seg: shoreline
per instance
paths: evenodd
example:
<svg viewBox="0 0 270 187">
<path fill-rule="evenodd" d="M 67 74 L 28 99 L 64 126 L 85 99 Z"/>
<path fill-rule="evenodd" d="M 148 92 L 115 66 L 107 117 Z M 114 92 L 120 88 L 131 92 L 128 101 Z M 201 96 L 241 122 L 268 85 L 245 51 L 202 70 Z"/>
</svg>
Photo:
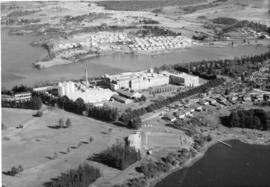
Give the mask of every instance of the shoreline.
<svg viewBox="0 0 270 187">
<path fill-rule="evenodd" d="M 153 56 L 151 57 L 166 55 L 166 54 L 179 53 L 183 52 L 189 49 L 197 49 L 205 47 L 212 48 L 225 48 L 229 46 L 227 45 L 220 45 L 220 44 L 212 46 L 207 43 L 204 44 L 202 43 L 191 46 L 181 48 L 177 48 L 168 50 L 147 51 L 103 51 L 99 53 L 95 54 L 89 54 L 80 58 L 74 60 L 70 60 L 59 58 L 61 57 L 56 57 L 47 61 L 38 61 L 34 63 L 35 68 L 40 69 L 44 69 L 51 68 L 57 66 L 80 63 L 88 60 L 104 56 L 116 55 L 120 55 L 147 56 Z M 238 45 L 233 48 L 244 47 L 253 47 L 262 46 L 264 45 L 254 44 L 251 44 L 247 45 Z M 233 57 L 220 57 L 218 58 L 212 58 L 215 59 L 233 59 Z M 32 46 L 35 47 L 41 47 L 39 46 Z M 184 63 L 188 63 L 190 62 L 186 62 Z M 44 50 L 46 50 L 45 47 Z"/>
<path fill-rule="evenodd" d="M 173 173 L 181 170 L 185 168 L 191 167 L 198 161 L 204 157 L 206 153 L 209 149 L 210 148 L 220 142 L 216 141 L 218 140 L 216 139 L 208 143 L 204 146 L 201 152 L 195 153 L 197 154 L 193 157 L 189 159 L 181 166 L 177 166 L 172 168 L 169 172 L 160 174 L 159 176 L 153 179 L 151 179 L 147 180 L 147 184 L 146 187 L 155 187 L 157 183 L 159 183 L 160 182 Z M 222 141 L 237 140 L 241 142 L 246 144 L 257 145 L 270 145 L 270 141 L 269 143 L 265 143 L 251 142 L 244 140 L 241 138 L 231 137 L 228 137 L 224 138 L 218 139 Z"/>
</svg>

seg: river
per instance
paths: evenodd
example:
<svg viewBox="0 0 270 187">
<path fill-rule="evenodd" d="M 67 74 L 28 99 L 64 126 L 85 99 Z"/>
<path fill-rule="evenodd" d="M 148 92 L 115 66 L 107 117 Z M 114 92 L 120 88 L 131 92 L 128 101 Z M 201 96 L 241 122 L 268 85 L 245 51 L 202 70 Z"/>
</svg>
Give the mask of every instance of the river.
<svg viewBox="0 0 270 187">
<path fill-rule="evenodd" d="M 9 36 L 6 30 L 2 30 L 1 37 L 1 42 L 2 46 L 1 51 L 1 60 L 2 64 L 1 68 L 2 76 L 2 89 L 4 88 L 8 89 L 14 86 L 14 85 L 23 84 L 31 86 L 41 82 L 46 82 L 56 80 L 65 80 L 83 78 L 83 67 L 80 63 L 52 67 L 50 68 L 39 70 L 33 68 L 32 64 L 48 53 L 43 48 L 35 48 L 29 45 L 33 41 L 39 40 L 39 37 L 35 36 Z M 128 54 L 120 55 L 119 54 L 113 55 L 103 56 L 84 61 L 84 63 L 87 67 L 89 76 L 98 76 L 106 74 L 111 74 L 126 71 L 132 71 L 144 69 L 153 66 L 159 66 L 166 64 L 184 63 L 197 60 L 224 58 L 231 58 L 235 56 L 253 55 L 266 52 L 269 48 L 262 46 L 245 46 L 235 48 L 229 47 L 219 48 L 208 46 L 210 47 L 200 47 L 189 49 L 185 49 L 175 52 L 159 55 L 132 55 Z"/>
<path fill-rule="evenodd" d="M 201 159 L 192 166 L 173 173 L 160 182 L 154 187 L 212 187 L 223 187 L 246 186 L 270 186 L 270 146 L 256 145 L 245 144 L 237 140 L 234 140 L 226 142 L 232 145 L 232 149 L 220 143 L 216 144 L 208 150 L 202 159 Z"/>
</svg>

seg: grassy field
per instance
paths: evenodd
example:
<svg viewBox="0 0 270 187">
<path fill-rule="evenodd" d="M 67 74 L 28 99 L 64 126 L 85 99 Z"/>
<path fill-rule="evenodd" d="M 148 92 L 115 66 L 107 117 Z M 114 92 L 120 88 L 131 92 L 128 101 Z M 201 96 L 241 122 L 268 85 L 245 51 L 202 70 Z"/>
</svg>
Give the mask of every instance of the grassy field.
<svg viewBox="0 0 270 187">
<path fill-rule="evenodd" d="M 16 109 L 6 108 L 2 108 L 1 115 L 2 113 L 2 123 L 8 128 L 13 128 L 21 124 L 22 123 L 26 122 L 34 118 L 35 117 L 31 116 L 37 112 L 34 110 Z"/>
<path fill-rule="evenodd" d="M 86 161 L 86 158 L 94 153 L 98 153 L 117 141 L 118 138 L 121 142 L 131 131 L 126 129 L 122 129 L 109 124 L 91 119 L 86 117 L 80 116 L 56 109 L 46 112 L 42 117 L 32 118 L 31 116 L 32 112 L 20 110 L 5 109 L 1 112 L 4 113 L 3 120 L 6 124 L 15 124 L 19 123 L 25 126 L 21 129 L 9 128 L 2 132 L 2 158 L 3 164 L 2 169 L 7 172 L 13 166 L 23 165 L 24 170 L 21 175 L 14 177 L 3 175 L 3 184 L 4 184 L 10 187 L 35 187 L 42 186 L 42 183 L 47 182 L 53 177 L 56 177 L 67 170 L 78 167 L 78 165 L 87 162 L 98 167 L 104 175 L 108 176 L 117 174 L 119 171 L 97 163 Z M 61 117 L 64 121 L 70 117 L 72 124 L 71 128 L 61 129 L 50 128 L 49 126 L 56 126 Z M 18 118 L 10 116 L 21 116 Z M 92 137 L 92 142 L 90 142 L 90 137 Z"/>
<path fill-rule="evenodd" d="M 177 147 L 179 146 L 179 142 L 176 140 L 179 140 L 179 134 L 160 133 L 158 133 L 160 132 L 152 133 L 150 132 L 145 134 L 147 141 L 145 146 L 147 146 L 147 148 L 151 149 L 151 148 L 155 150 L 155 149 L 159 148 L 170 147 Z"/>
</svg>

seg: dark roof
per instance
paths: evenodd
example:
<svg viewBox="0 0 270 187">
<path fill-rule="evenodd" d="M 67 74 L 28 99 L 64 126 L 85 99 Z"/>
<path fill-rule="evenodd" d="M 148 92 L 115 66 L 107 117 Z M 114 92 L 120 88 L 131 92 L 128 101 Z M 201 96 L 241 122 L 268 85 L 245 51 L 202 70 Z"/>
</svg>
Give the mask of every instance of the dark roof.
<svg viewBox="0 0 270 187">
<path fill-rule="evenodd" d="M 117 94 L 118 92 L 119 94 L 130 98 L 134 96 L 135 92 L 133 93 L 128 90 L 118 89 L 120 90 L 116 90 Z"/>
<path fill-rule="evenodd" d="M 112 98 L 117 99 L 122 101 L 126 101 L 127 99 L 127 98 L 114 94 L 112 97 Z"/>
</svg>

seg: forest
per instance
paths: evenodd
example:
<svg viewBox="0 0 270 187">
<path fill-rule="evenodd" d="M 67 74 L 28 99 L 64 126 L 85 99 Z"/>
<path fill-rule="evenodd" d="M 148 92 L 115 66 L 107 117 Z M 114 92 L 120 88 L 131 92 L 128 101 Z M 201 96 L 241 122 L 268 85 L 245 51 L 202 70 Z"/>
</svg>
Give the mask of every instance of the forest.
<svg viewBox="0 0 270 187">
<path fill-rule="evenodd" d="M 223 125 L 230 127 L 249 128 L 251 129 L 266 130 L 270 129 L 270 115 L 268 111 L 268 114 L 265 110 L 261 109 L 251 109 L 249 110 L 240 109 L 232 111 L 230 115 L 225 117 L 221 118 Z"/>
</svg>

